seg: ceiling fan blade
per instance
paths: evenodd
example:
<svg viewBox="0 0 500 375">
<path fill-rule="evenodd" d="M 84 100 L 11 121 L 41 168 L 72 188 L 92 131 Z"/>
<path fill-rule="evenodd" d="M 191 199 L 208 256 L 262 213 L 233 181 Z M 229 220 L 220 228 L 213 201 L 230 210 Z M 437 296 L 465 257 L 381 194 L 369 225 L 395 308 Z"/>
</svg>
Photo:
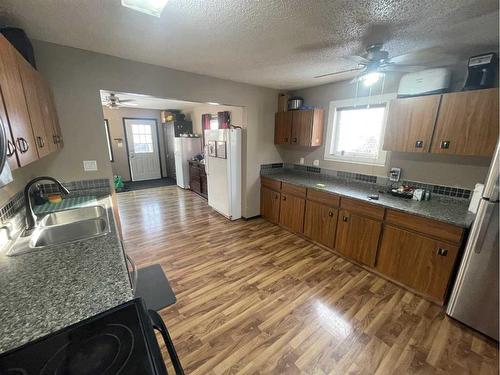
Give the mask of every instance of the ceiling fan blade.
<svg viewBox="0 0 500 375">
<path fill-rule="evenodd" d="M 366 65 L 371 62 L 370 61 L 364 57 L 356 55 L 352 55 L 354 56 L 350 56 L 349 59 L 358 63 L 359 64 Z"/>
<path fill-rule="evenodd" d="M 132 102 L 127 103 L 123 103 L 123 100 L 122 102 L 121 100 L 119 105 L 124 106 L 136 106 L 139 104 L 135 103 L 130 103 Z"/>
<path fill-rule="evenodd" d="M 134 101 L 134 99 L 119 99 L 120 104 L 121 103 L 130 102 Z"/>
<path fill-rule="evenodd" d="M 312 77 L 315 78 L 321 78 L 325 77 L 330 76 L 341 74 L 358 71 L 361 71 L 365 69 L 364 67 L 359 67 L 361 68 L 356 68 L 342 71 L 330 73 L 320 75 Z"/>
<path fill-rule="evenodd" d="M 388 64 L 386 65 L 380 66 L 377 71 L 384 72 L 415 72 L 417 71 L 426 69 L 424 66 L 410 65 Z"/>
<path fill-rule="evenodd" d="M 400 65 L 404 64 L 415 65 L 426 65 L 434 63 L 439 63 L 443 65 L 451 64 L 457 62 L 457 57 L 452 55 L 448 53 L 441 47 L 432 47 L 419 50 L 390 58 L 390 62 Z"/>
</svg>

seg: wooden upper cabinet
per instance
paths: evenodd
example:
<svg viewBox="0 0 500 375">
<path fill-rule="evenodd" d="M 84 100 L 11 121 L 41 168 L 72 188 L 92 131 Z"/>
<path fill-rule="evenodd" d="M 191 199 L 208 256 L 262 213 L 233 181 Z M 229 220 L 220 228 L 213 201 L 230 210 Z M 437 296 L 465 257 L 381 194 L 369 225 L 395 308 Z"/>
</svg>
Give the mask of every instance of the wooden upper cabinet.
<svg viewBox="0 0 500 375">
<path fill-rule="evenodd" d="M 23 166 L 38 159 L 38 155 L 36 147 L 30 119 L 16 57 L 17 52 L 4 37 L 0 35 L 0 84 L 4 100 L 5 109 L 7 113 L 10 128 L 14 139 L 20 166 Z"/>
<path fill-rule="evenodd" d="M 39 83 L 38 88 L 41 108 L 44 119 L 44 123 L 47 135 L 50 135 L 48 141 L 50 150 L 54 151 L 63 147 L 63 141 L 60 126 L 52 92 L 48 83 L 43 77 L 39 77 Z"/>
<path fill-rule="evenodd" d="M 415 233 L 387 225 L 385 225 L 377 259 L 376 270 L 399 282 L 440 302 L 444 301 L 458 252 L 458 246 L 434 239 Z"/>
<path fill-rule="evenodd" d="M 17 151 L 14 145 L 14 141 L 9 124 L 6 111 L 4 105 L 3 97 L 0 89 L 0 115 L 1 125 L 2 125 L 6 135 L 8 149 L 7 152 L 7 161 L 11 170 L 16 170 L 19 166 L 19 164 L 17 155 Z"/>
<path fill-rule="evenodd" d="M 417 97 L 411 98 L 395 99 L 390 103 L 386 129 L 385 133 L 383 149 L 389 151 L 412 152 L 429 152 L 434 128 L 442 95 L 432 95 L 430 96 Z"/>
<path fill-rule="evenodd" d="M 323 140 L 323 123 L 324 111 L 321 109 L 312 109 L 310 110 L 298 110 L 276 113 L 275 120 L 275 144 L 289 144 L 310 147 L 316 147 L 321 145 Z"/>
<path fill-rule="evenodd" d="M 336 236 L 335 244 L 335 248 L 338 252 L 363 264 L 373 267 L 375 262 L 380 234 L 381 234 L 382 222 L 377 220 L 362 216 L 347 210 L 343 209 L 339 211 Z"/>
<path fill-rule="evenodd" d="M 292 114 L 291 110 L 286 112 L 277 112 L 275 115 L 275 139 L 274 144 L 289 144 L 291 139 L 292 127 Z"/>
<path fill-rule="evenodd" d="M 279 192 L 263 186 L 261 188 L 261 202 L 260 200 L 261 208 L 261 215 L 265 218 L 274 223 L 279 223 L 280 205 L 281 196 Z"/>
<path fill-rule="evenodd" d="M 294 232 L 303 233 L 304 225 L 305 199 L 282 191 L 281 196 L 280 209 L 279 222 L 280 224 Z"/>
<path fill-rule="evenodd" d="M 498 88 L 490 89 L 460 92 L 443 95 L 434 133 L 431 149 L 433 153 L 464 155 L 491 156 L 495 148 L 498 138 L 499 117 Z"/>
<path fill-rule="evenodd" d="M 306 207 L 304 225 L 304 234 L 313 240 L 331 248 L 333 248 L 337 223 L 338 209 L 331 206 L 315 202 L 308 200 L 306 203 Z"/>
<path fill-rule="evenodd" d="M 35 141 L 37 151 L 40 158 L 50 153 L 51 151 L 52 132 L 50 128 L 50 123 L 48 124 L 49 128 L 47 132 L 47 123 L 42 108 L 41 101 L 45 99 L 41 94 L 40 89 L 41 81 L 39 75 L 21 55 L 16 53 L 16 57 L 18 65 L 29 115 Z"/>
</svg>

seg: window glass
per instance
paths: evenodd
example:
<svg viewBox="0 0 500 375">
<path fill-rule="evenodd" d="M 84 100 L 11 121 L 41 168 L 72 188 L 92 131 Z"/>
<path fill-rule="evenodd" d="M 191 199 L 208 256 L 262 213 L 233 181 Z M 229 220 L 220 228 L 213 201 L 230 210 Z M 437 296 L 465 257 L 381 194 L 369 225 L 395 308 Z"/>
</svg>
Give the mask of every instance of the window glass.
<svg viewBox="0 0 500 375">
<path fill-rule="evenodd" d="M 134 149 L 134 153 L 154 153 L 153 144 L 153 140 L 151 131 L 151 127 L 149 125 L 133 124 L 132 123 L 131 128 L 133 137 Z"/>
</svg>

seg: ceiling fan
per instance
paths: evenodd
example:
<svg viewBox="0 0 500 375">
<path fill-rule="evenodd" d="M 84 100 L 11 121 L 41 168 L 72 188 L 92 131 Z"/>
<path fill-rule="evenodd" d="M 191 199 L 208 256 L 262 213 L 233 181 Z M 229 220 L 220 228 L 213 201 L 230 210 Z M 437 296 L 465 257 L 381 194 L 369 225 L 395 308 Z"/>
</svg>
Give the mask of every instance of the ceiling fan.
<svg viewBox="0 0 500 375">
<path fill-rule="evenodd" d="M 110 95 L 104 97 L 103 104 L 107 107 L 111 109 L 114 109 L 126 106 L 134 106 L 138 104 L 132 103 L 135 99 L 126 99 L 122 100 L 117 96 L 113 93 L 108 94 Z"/>
<path fill-rule="evenodd" d="M 359 72 L 354 81 L 363 81 L 368 85 L 377 81 L 386 72 L 410 72 L 424 68 L 420 66 L 403 64 L 394 60 L 407 55 L 403 55 L 389 59 L 389 53 L 382 49 L 384 44 L 380 43 L 370 45 L 366 48 L 366 52 L 360 56 L 351 56 L 351 59 L 358 62 L 357 67 L 351 69 L 319 75 L 313 78 L 320 78 L 353 72 Z"/>
</svg>

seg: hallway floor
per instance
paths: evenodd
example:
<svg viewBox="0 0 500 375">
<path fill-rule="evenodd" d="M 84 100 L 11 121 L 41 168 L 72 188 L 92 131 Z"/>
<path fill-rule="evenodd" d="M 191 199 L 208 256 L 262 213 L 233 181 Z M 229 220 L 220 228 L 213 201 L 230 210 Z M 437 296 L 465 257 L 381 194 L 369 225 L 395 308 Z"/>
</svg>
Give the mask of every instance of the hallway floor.
<svg viewBox="0 0 500 375">
<path fill-rule="evenodd" d="M 192 192 L 171 186 L 118 194 L 125 249 L 140 267 L 160 262 L 177 296 L 177 303 L 160 312 L 170 331 L 186 374 L 409 374 L 498 374 L 498 345 L 492 341 L 445 316 L 443 309 L 317 246 L 262 219 L 230 222 L 208 207 L 207 201 Z"/>
<path fill-rule="evenodd" d="M 176 185 L 176 180 L 172 178 L 162 178 L 158 179 L 139 181 L 132 181 L 124 182 L 124 189 L 118 193 L 127 192 L 160 187 L 165 186 L 169 186 Z"/>
</svg>

